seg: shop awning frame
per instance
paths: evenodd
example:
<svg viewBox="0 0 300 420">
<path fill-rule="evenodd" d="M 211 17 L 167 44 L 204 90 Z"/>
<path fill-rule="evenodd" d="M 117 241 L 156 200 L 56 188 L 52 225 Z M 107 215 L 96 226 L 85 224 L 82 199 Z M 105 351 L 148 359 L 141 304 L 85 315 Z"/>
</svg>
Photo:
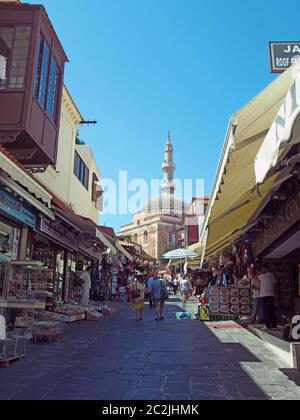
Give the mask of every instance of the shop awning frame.
<svg viewBox="0 0 300 420">
<path fill-rule="evenodd" d="M 291 140 L 293 127 L 297 118 L 300 114 L 300 63 L 296 63 L 292 68 L 292 72 L 293 76 L 290 87 L 278 112 L 263 142 L 255 159 L 255 165 L 256 183 L 259 184 L 263 183 L 267 177 L 269 172 L 277 165 L 280 156 L 283 150 L 288 147 Z"/>
<path fill-rule="evenodd" d="M 256 96 L 230 119 L 220 160 L 218 167 L 211 198 L 201 234 L 199 246 L 204 245 L 203 259 L 215 255 L 243 233 L 253 221 L 252 217 L 264 201 L 270 190 L 277 181 L 278 173 L 273 173 L 264 183 L 257 187 L 255 175 L 255 158 L 269 131 L 280 109 L 294 78 L 292 73 L 296 71 L 292 67 L 275 80 Z M 207 241 L 204 240 L 207 234 Z"/>
<path fill-rule="evenodd" d="M 40 200 L 47 205 L 50 210 L 51 208 L 51 203 L 52 197 L 50 193 L 49 193 L 43 188 L 27 173 L 4 154 L 0 150 L 0 166 L 1 170 L 5 172 L 13 181 L 21 185 L 28 190 L 28 192 L 36 197 L 38 202 Z"/>
<path fill-rule="evenodd" d="M 116 255 L 118 252 L 117 248 L 113 242 L 113 239 L 109 237 L 105 234 L 100 231 L 101 230 L 94 228 L 96 229 L 95 232 L 96 238 L 101 242 Z"/>
<path fill-rule="evenodd" d="M 13 191 L 19 196 L 26 200 L 29 204 L 53 221 L 55 220 L 55 216 L 52 210 L 51 210 L 45 205 L 44 205 L 37 199 L 23 188 L 6 174 L 1 173 L 1 169 L 0 172 L 0 182 L 2 183 Z"/>
</svg>

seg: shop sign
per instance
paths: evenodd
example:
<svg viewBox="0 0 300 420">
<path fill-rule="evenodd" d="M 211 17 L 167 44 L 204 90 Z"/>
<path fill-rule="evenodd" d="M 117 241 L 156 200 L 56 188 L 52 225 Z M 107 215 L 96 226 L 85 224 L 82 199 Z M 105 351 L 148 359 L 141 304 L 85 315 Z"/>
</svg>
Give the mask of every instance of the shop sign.
<svg viewBox="0 0 300 420">
<path fill-rule="evenodd" d="M 292 337 L 293 341 L 298 342 L 300 342 L 300 316 L 298 315 L 294 317 L 292 321 Z"/>
<path fill-rule="evenodd" d="M 282 73 L 290 67 L 300 61 L 300 42 L 270 42 L 270 51 L 271 73 Z"/>
<path fill-rule="evenodd" d="M 268 225 L 261 234 L 257 236 L 253 242 L 253 250 L 257 256 L 267 248 L 290 228 L 297 222 L 299 221 L 300 209 L 300 193 L 299 191 L 279 212 L 268 224 Z"/>
<path fill-rule="evenodd" d="M 98 260 L 99 260 L 101 256 L 101 252 L 96 245 L 93 244 L 89 242 L 83 242 L 85 243 L 80 243 L 79 247 L 84 254 L 88 255 L 92 258 Z"/>
<path fill-rule="evenodd" d="M 0 186 L 0 210 L 1 210 L 11 216 L 23 223 L 34 229 L 36 226 L 36 218 L 35 214 L 25 207 L 21 201 L 16 198 L 10 193 L 5 190 Z"/>
<path fill-rule="evenodd" d="M 50 237 L 54 239 L 59 243 L 68 247 L 69 248 L 76 250 L 78 249 L 78 236 L 62 225 L 59 221 L 53 222 L 45 218 L 42 218 L 40 224 L 40 231 L 46 234 Z"/>
</svg>

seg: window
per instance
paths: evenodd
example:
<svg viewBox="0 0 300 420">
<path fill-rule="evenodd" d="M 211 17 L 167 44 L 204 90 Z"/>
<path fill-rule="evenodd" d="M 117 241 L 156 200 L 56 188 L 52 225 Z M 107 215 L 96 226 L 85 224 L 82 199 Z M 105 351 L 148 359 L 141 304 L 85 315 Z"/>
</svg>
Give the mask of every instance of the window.
<svg viewBox="0 0 300 420">
<path fill-rule="evenodd" d="M 0 29 L 0 89 L 22 89 L 25 85 L 26 72 L 31 34 L 31 26 L 15 26 L 17 27 L 2 26 Z"/>
<path fill-rule="evenodd" d="M 136 233 L 134 236 L 134 243 L 136 243 L 137 245 L 138 241 L 138 236 Z"/>
<path fill-rule="evenodd" d="M 137 222 L 137 227 L 140 227 L 141 225 L 141 221 L 139 219 Z"/>
<path fill-rule="evenodd" d="M 169 232 L 168 237 L 168 241 L 169 245 L 176 245 L 176 233 L 173 232 Z"/>
<path fill-rule="evenodd" d="M 4 27 L 0 27 L 0 88 L 5 88 L 7 84 L 8 76 L 8 61 L 10 57 L 12 50 L 14 34 L 14 28 Z"/>
<path fill-rule="evenodd" d="M 143 236 L 143 240 L 144 244 L 148 244 L 149 240 L 149 236 L 147 231 L 145 231 Z"/>
<path fill-rule="evenodd" d="M 42 59 L 40 75 L 39 87 L 38 94 L 38 98 L 37 98 L 42 106 L 45 107 L 46 90 L 47 86 L 47 80 L 48 72 L 49 60 L 50 52 L 49 48 L 45 42 L 44 41 Z"/>
<path fill-rule="evenodd" d="M 50 49 L 42 36 L 40 36 L 38 46 L 35 66 L 34 95 L 41 105 L 46 111 L 50 119 L 56 124 L 57 114 L 58 92 L 60 78 L 60 71 L 57 64 L 57 61 L 51 53 Z"/>
<path fill-rule="evenodd" d="M 56 60 L 52 57 L 51 61 L 49 79 L 48 93 L 46 110 L 49 117 L 55 122 L 56 116 L 57 94 L 58 93 L 59 73 L 59 69 L 58 69 Z"/>
<path fill-rule="evenodd" d="M 81 158 L 77 152 L 75 152 L 74 170 L 74 174 L 85 187 L 88 191 L 89 185 L 89 170 L 88 168 Z"/>
<path fill-rule="evenodd" d="M 43 44 L 44 42 L 42 37 L 40 37 L 39 40 L 37 55 L 35 64 L 35 68 L 34 87 L 34 95 L 38 100 L 39 94 L 39 89 L 40 81 L 41 69 L 43 54 Z"/>
<path fill-rule="evenodd" d="M 99 184 L 99 180 L 96 174 L 94 173 L 93 172 L 92 181 L 92 200 L 93 202 L 97 202 L 99 198 L 100 198 L 103 193 L 103 191 L 100 185 Z"/>
</svg>

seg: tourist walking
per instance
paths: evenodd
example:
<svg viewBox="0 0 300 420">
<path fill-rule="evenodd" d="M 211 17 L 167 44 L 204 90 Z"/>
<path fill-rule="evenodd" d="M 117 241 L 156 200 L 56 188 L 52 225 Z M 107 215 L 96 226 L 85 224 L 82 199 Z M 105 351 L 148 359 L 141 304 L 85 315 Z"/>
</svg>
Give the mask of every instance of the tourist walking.
<svg viewBox="0 0 300 420">
<path fill-rule="evenodd" d="M 136 280 L 132 283 L 131 284 L 131 296 L 133 305 L 136 312 L 136 319 L 137 321 L 141 321 L 143 320 L 143 316 L 145 303 L 145 293 L 146 287 L 143 276 L 142 275 L 138 275 Z"/>
<path fill-rule="evenodd" d="M 177 296 L 179 287 L 179 281 L 175 275 L 173 282 L 173 291 L 175 296 Z"/>
<path fill-rule="evenodd" d="M 149 277 L 147 281 L 147 289 L 148 297 L 150 308 L 151 311 L 155 306 L 154 298 L 152 288 L 154 281 L 154 277 L 152 276 L 153 277 Z"/>
<path fill-rule="evenodd" d="M 161 321 L 165 319 L 164 316 L 164 311 L 165 303 L 169 298 L 169 297 L 166 285 L 164 281 L 155 274 L 153 278 L 154 280 L 153 285 L 152 283 L 151 289 L 153 294 L 156 312 L 156 316 L 155 320 L 157 321 Z"/>
<path fill-rule="evenodd" d="M 189 279 L 184 276 L 180 281 L 180 291 L 182 296 L 183 302 L 183 303 L 187 303 L 193 292 L 193 289 Z"/>
</svg>

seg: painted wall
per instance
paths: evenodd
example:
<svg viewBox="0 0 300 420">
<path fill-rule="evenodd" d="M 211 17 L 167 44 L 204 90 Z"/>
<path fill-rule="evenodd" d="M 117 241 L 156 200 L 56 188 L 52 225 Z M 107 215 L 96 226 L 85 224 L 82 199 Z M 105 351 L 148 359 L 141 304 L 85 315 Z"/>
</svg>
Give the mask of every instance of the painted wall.
<svg viewBox="0 0 300 420">
<path fill-rule="evenodd" d="M 99 223 L 99 213 L 96 206 L 96 203 L 92 201 L 93 173 L 95 173 L 100 182 L 100 173 L 90 147 L 83 145 L 76 145 L 76 136 L 80 121 L 82 121 L 81 115 L 66 88 L 64 88 L 63 93 L 61 116 L 61 120 L 56 168 L 48 167 L 45 173 L 36 175 L 37 178 L 51 191 L 74 210 L 79 215 L 92 219 L 95 223 Z M 89 169 L 89 185 L 87 190 L 81 183 L 74 173 L 74 169 L 75 149 Z"/>
</svg>

